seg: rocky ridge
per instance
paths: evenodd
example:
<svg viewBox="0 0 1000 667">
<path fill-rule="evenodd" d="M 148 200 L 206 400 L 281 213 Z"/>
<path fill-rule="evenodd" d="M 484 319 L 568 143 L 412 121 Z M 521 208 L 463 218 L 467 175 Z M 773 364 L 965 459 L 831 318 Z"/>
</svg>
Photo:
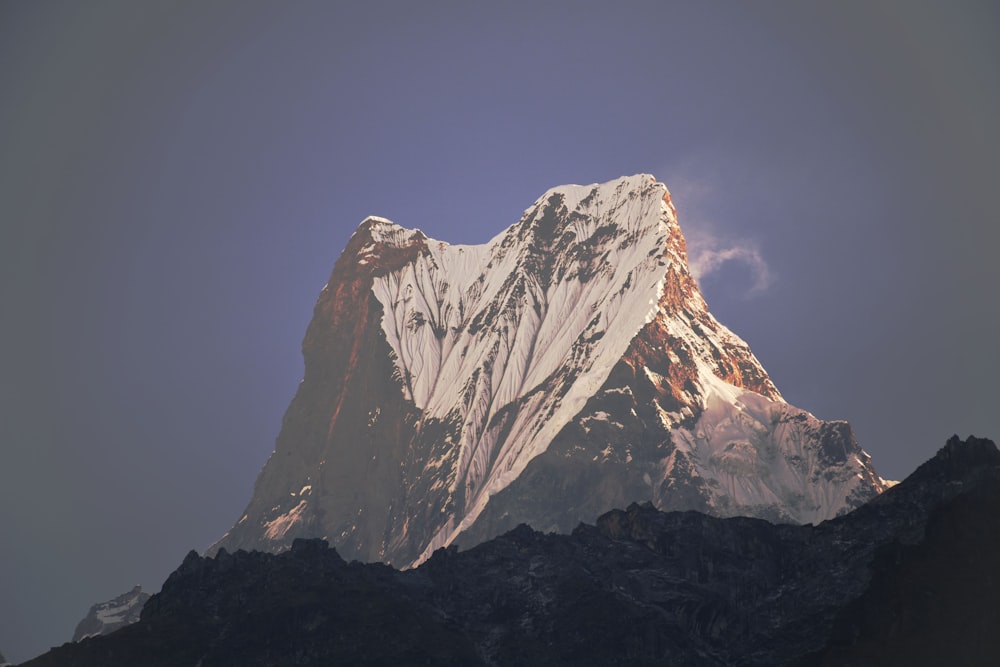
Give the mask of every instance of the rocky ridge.
<svg viewBox="0 0 1000 667">
<path fill-rule="evenodd" d="M 1000 580 L 993 574 L 1000 550 L 1000 453 L 989 440 L 955 438 L 906 480 L 851 513 L 816 525 L 777 525 L 751 517 L 722 519 L 691 511 L 663 513 L 646 503 L 606 513 L 593 525 L 580 525 L 569 535 L 543 534 L 523 526 L 465 552 L 443 547 L 419 567 L 401 572 L 381 564 L 347 563 L 322 540 L 296 540 L 289 551 L 277 555 L 220 550 L 213 559 L 191 553 L 146 606 L 139 622 L 110 635 L 68 644 L 26 664 L 36 667 L 212 665 L 428 664 L 443 665 L 644 665 L 753 666 L 994 664 L 1000 656 L 1000 638 L 995 631 Z"/>
</svg>

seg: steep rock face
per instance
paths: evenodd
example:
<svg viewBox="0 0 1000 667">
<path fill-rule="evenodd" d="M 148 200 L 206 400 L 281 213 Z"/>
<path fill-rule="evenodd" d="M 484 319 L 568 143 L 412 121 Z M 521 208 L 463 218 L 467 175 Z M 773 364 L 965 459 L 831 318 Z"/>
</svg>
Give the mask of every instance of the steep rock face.
<svg viewBox="0 0 1000 667">
<path fill-rule="evenodd" d="M 995 632 L 1000 581 L 993 572 L 1000 552 L 1000 454 L 990 441 L 955 439 L 916 474 L 857 510 L 816 526 L 776 525 L 754 518 L 721 519 L 694 512 L 661 513 L 647 503 L 603 514 L 595 526 L 581 525 L 570 535 L 544 535 L 523 526 L 465 552 L 443 547 L 417 568 L 400 572 L 381 564 L 347 563 L 322 540 L 298 540 L 281 555 L 220 551 L 214 559 L 191 553 L 146 606 L 138 623 L 111 635 L 57 648 L 27 664 L 31 667 L 91 667 L 200 665 L 303 666 L 336 664 L 553 665 L 811 666 L 816 665 L 993 665 L 1000 659 L 1000 636 Z"/>
<path fill-rule="evenodd" d="M 421 235 L 415 234 L 409 242 L 390 246 L 381 242 L 375 230 L 386 223 L 372 217 L 356 231 L 319 298 L 303 344 L 306 374 L 283 420 L 274 453 L 258 478 L 250 504 L 243 517 L 219 544 L 272 551 L 287 547 L 295 537 L 333 534 L 342 536 L 343 552 L 353 558 L 378 561 L 388 557 L 385 547 L 396 505 L 400 502 L 401 469 L 408 454 L 406 447 L 418 423 L 419 412 L 405 398 L 380 324 L 381 308 L 372 291 L 373 280 L 381 274 L 398 270 L 427 247 Z M 379 265 L 364 260 L 364 255 L 379 254 Z"/>
<path fill-rule="evenodd" d="M 135 622 L 139 619 L 142 607 L 151 596 L 147 593 L 143 592 L 140 586 L 135 586 L 133 589 L 108 601 L 93 605 L 86 616 L 78 623 L 73 636 L 72 641 L 76 642 L 86 638 L 110 633 L 120 628 Z"/>
<path fill-rule="evenodd" d="M 346 557 L 410 565 L 458 539 L 467 547 L 524 522 L 543 530 L 567 531 L 613 507 L 647 499 L 664 509 L 697 509 L 724 516 L 741 514 L 797 522 L 817 522 L 852 508 L 886 488 L 845 422 L 823 422 L 786 403 L 746 344 L 711 317 L 688 268 L 684 241 L 667 188 L 646 174 L 598 185 L 559 187 L 544 194 L 515 225 L 482 246 L 452 246 L 378 218 L 368 218 L 355 232 L 319 298 L 303 347 L 306 375 L 285 417 L 274 454 L 260 475 L 249 507 L 231 531 L 212 548 L 282 550 L 296 537 L 320 536 L 330 540 Z"/>
</svg>

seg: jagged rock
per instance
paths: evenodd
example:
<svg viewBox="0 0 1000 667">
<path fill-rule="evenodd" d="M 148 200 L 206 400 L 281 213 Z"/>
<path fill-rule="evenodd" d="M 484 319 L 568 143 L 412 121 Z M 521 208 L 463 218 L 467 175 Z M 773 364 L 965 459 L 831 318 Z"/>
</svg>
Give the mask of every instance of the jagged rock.
<svg viewBox="0 0 1000 667">
<path fill-rule="evenodd" d="M 324 537 L 348 558 L 410 566 L 456 540 L 469 547 L 526 522 L 538 530 L 566 532 L 612 508 L 647 500 L 664 510 L 694 509 L 719 516 L 751 515 L 772 520 L 817 523 L 857 506 L 887 488 L 845 422 L 824 422 L 786 403 L 748 346 L 711 316 L 688 267 L 685 243 L 667 187 L 647 174 L 589 186 L 564 186 L 545 192 L 517 223 L 482 246 L 449 245 L 380 218 L 367 218 L 352 236 L 320 296 L 303 343 L 305 376 L 286 414 L 274 453 L 259 476 L 247 511 L 209 553 L 219 548 L 281 551 L 297 537 Z"/>
<path fill-rule="evenodd" d="M 80 621 L 75 630 L 72 641 L 76 642 L 86 638 L 110 633 L 120 628 L 135 622 L 139 619 L 143 606 L 151 596 L 143 591 L 138 585 L 131 590 L 108 601 L 96 604 L 91 607 L 86 617 Z"/>
<path fill-rule="evenodd" d="M 648 503 L 608 512 L 594 525 L 581 525 L 570 535 L 542 534 L 524 525 L 467 551 L 443 547 L 413 570 L 398 571 L 381 564 L 347 563 L 322 540 L 297 540 L 282 554 L 219 551 L 214 559 L 191 553 L 147 604 L 139 622 L 112 635 L 66 645 L 27 663 L 32 667 L 102 667 L 190 665 L 307 666 L 332 664 L 781 666 L 846 665 L 988 665 L 1000 661 L 1000 635 L 995 632 L 1000 581 L 993 571 L 1000 555 L 1000 454 L 991 442 L 954 440 L 908 479 L 852 513 L 815 525 L 777 525 L 755 518 L 720 519 L 693 511 L 662 513 Z"/>
</svg>

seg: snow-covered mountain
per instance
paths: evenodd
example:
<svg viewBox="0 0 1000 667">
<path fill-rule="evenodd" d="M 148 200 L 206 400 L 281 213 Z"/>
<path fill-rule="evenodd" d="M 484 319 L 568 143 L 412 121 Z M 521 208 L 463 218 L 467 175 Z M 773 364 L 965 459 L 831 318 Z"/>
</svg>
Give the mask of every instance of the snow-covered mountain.
<svg viewBox="0 0 1000 667">
<path fill-rule="evenodd" d="M 85 618 L 80 621 L 75 630 L 72 641 L 76 642 L 91 637 L 107 634 L 139 620 L 140 613 L 146 601 L 150 598 L 149 594 L 142 591 L 141 586 L 135 586 L 133 589 L 108 601 L 93 605 Z"/>
<path fill-rule="evenodd" d="M 407 566 L 456 541 L 466 548 L 526 522 L 538 530 L 566 532 L 612 508 L 648 500 L 661 509 L 695 509 L 722 516 L 745 515 L 801 523 L 822 521 L 857 506 L 886 488 L 845 422 L 825 422 L 786 403 L 748 346 L 711 316 L 688 267 L 685 243 L 667 187 L 645 174 L 587 186 L 564 186 L 548 191 L 512 226 L 482 246 L 449 245 L 377 217 L 367 218 L 353 235 L 321 293 L 303 344 L 305 376 L 286 414 L 274 453 L 259 476 L 246 513 L 213 548 L 283 550 L 297 537 L 324 537 L 348 558 Z"/>
</svg>

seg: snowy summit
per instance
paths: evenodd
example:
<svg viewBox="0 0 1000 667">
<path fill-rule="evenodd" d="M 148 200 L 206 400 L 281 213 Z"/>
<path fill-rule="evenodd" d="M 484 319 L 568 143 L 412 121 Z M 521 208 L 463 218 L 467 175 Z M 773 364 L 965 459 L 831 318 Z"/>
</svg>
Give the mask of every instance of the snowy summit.
<svg viewBox="0 0 1000 667">
<path fill-rule="evenodd" d="M 601 184 L 557 187 L 541 196 L 515 224 L 482 246 L 449 245 L 381 218 L 367 218 L 353 235 L 322 292 L 304 342 L 305 377 L 287 413 L 274 454 L 261 473 L 246 513 L 215 547 L 282 550 L 296 537 L 324 537 L 347 557 L 412 565 L 454 541 L 468 547 L 525 522 L 540 530 L 568 531 L 612 508 L 649 500 L 662 509 L 695 509 L 722 516 L 745 515 L 802 523 L 823 521 L 858 505 L 886 488 L 845 422 L 824 422 L 786 403 L 746 344 L 712 317 L 688 267 L 685 243 L 668 189 L 646 173 Z"/>
</svg>

